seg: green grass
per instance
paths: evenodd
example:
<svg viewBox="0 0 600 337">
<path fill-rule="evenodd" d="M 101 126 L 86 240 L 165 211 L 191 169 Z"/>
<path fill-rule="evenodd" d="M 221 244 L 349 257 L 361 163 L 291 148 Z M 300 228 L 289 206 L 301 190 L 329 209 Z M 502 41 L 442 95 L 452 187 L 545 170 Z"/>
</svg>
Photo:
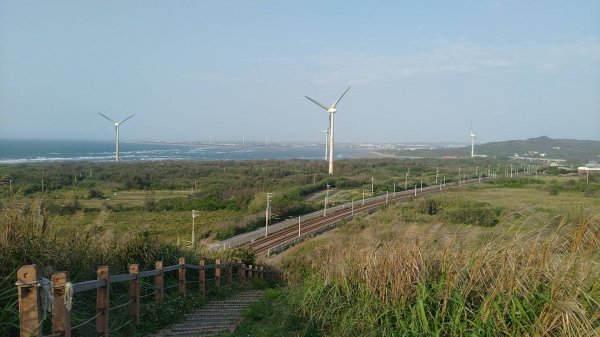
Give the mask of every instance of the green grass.
<svg viewBox="0 0 600 337">
<path fill-rule="evenodd" d="M 249 308 L 244 311 L 243 316 L 244 320 L 233 333 L 222 333 L 219 337 L 242 337 L 251 336 L 274 337 L 318 337 L 323 335 L 319 330 L 314 323 L 305 319 L 296 311 L 292 310 L 291 305 L 288 300 L 289 290 L 280 288 L 267 290 L 265 297 L 257 303 L 252 304 Z"/>
<path fill-rule="evenodd" d="M 572 336 L 596 336 L 600 329 L 600 203 L 573 186 L 572 177 L 511 188 L 501 188 L 487 184 L 450 191 L 428 199 L 438 202 L 438 214 L 427 213 L 428 200 L 416 200 L 404 205 L 391 205 L 368 217 L 358 217 L 324 236 L 301 244 L 289 250 L 282 259 L 283 266 L 295 284 L 291 289 L 287 302 L 293 313 L 314 324 L 328 336 L 522 336 L 531 335 Z M 463 208 L 465 202 L 478 207 L 500 207 L 502 211 L 494 227 L 471 226 L 460 222 L 453 223 L 442 216 L 444 207 Z M 561 193 L 551 197 L 545 189 L 549 183 L 561 185 Z"/>
<path fill-rule="evenodd" d="M 217 257 L 226 258 L 228 262 L 241 257 L 246 264 L 255 264 L 254 255 L 240 249 L 211 253 L 204 251 L 199 247 L 192 249 L 170 244 L 151 236 L 148 232 L 132 230 L 120 232 L 102 222 L 86 225 L 66 235 L 54 228 L 53 219 L 41 203 L 35 201 L 25 202 L 13 200 L 1 200 L 0 205 L 0 276 L 0 337 L 18 335 L 17 293 L 15 285 L 17 268 L 25 264 L 37 264 L 42 277 L 48 278 L 56 271 L 69 271 L 72 283 L 95 279 L 97 266 L 108 266 L 111 275 L 127 273 L 128 263 L 138 263 L 141 270 L 153 270 L 157 261 L 163 261 L 165 266 L 177 264 L 179 257 L 184 257 L 191 263 L 207 257 L 212 260 Z M 93 316 L 95 311 L 95 291 L 75 295 L 73 326 L 78 324 Z M 158 309 L 165 321 L 196 305 L 192 300 L 179 301 L 175 293 L 176 289 L 171 289 L 171 296 L 164 301 L 175 299 L 174 305 Z M 126 282 L 111 286 L 111 307 L 127 301 L 128 291 Z M 129 320 L 127 310 L 114 313 L 112 323 L 115 328 Z M 142 287 L 147 293 L 153 292 L 153 279 L 143 279 Z M 166 285 L 178 284 L 174 273 L 170 273 L 166 279 Z M 90 335 L 88 327 L 84 327 L 80 335 Z M 46 335 L 50 328 L 47 321 L 44 325 Z M 123 328 L 126 335 L 136 330 Z M 192 284 L 189 293 L 197 293 Z M 152 304 L 147 311 L 152 313 Z M 174 316 L 168 316 L 172 311 Z"/>
<path fill-rule="evenodd" d="M 176 243 L 178 239 L 185 241 L 190 241 L 192 223 L 191 212 L 185 211 L 156 212 L 136 211 L 121 212 L 107 211 L 80 211 L 75 214 L 58 216 L 54 218 L 55 226 L 62 233 L 67 234 L 83 228 L 91 223 L 97 222 L 109 227 L 117 234 L 124 234 L 132 231 L 137 232 L 146 232 L 152 237 L 160 238 L 163 242 Z M 200 239 L 226 225 L 234 224 L 243 220 L 242 214 L 237 211 L 223 210 L 215 211 L 200 211 L 195 221 L 196 238 Z"/>
<path fill-rule="evenodd" d="M 403 187 L 405 171 L 410 170 L 409 187 L 422 180 L 432 185 L 436 168 L 450 181 L 459 168 L 473 175 L 475 162 L 481 167 L 494 166 L 494 161 L 443 161 L 427 160 L 401 161 L 387 160 L 338 161 L 335 177 L 320 172 L 321 164 L 309 161 L 212 163 L 178 162 L 103 164 L 86 163 L 0 166 L 0 178 L 13 178 L 13 193 L 4 185 L 0 185 L 1 204 L 0 251 L 0 331 L 15 332 L 14 270 L 21 264 L 34 262 L 44 267 L 44 276 L 55 270 L 71 270 L 74 281 L 93 278 L 95 266 L 108 264 L 114 272 L 125 271 L 127 263 L 147 261 L 146 269 L 152 269 L 155 260 L 175 261 L 181 254 L 195 260 L 205 252 L 188 250 L 174 244 L 178 238 L 183 242 L 189 240 L 191 224 L 190 207 L 207 205 L 206 200 L 216 200 L 216 210 L 202 212 L 196 220 L 196 238 L 228 237 L 243 227 L 260 222 L 264 208 L 266 191 L 274 191 L 273 212 L 278 215 L 301 213 L 318 206 L 324 196 L 308 203 L 303 199 L 331 184 L 330 203 L 338 203 L 361 199 L 363 188 L 369 197 L 373 176 L 377 195 L 392 190 L 395 181 L 398 191 Z M 373 248 L 372 254 L 391 250 L 391 244 L 408 237 L 407 246 L 413 241 L 425 240 L 432 233 L 439 235 L 426 250 L 412 250 L 421 254 L 439 251 L 437 245 L 449 238 L 472 243 L 475 247 L 485 240 L 498 239 L 498 230 L 503 230 L 507 236 L 530 239 L 533 234 L 551 232 L 547 224 L 555 224 L 558 215 L 569 213 L 576 218 L 576 213 L 593 216 L 600 213 L 600 185 L 594 178 L 589 186 L 579 177 L 540 177 L 533 179 L 478 185 L 444 193 L 440 198 L 453 198 L 464 203 L 441 205 L 456 210 L 452 222 L 440 212 L 433 214 L 414 212 L 408 217 L 398 212 L 412 208 L 389 206 L 370 218 L 359 217 L 334 232 L 299 246 L 291 252 L 299 252 L 293 268 L 295 274 L 308 277 L 323 265 L 323 256 L 335 258 L 346 249 L 327 239 L 340 232 L 347 236 L 335 239 L 349 246 L 364 239 L 365 247 L 355 247 L 358 252 Z M 438 278 L 410 283 L 414 292 L 408 312 L 401 314 L 380 305 L 380 294 L 373 295 L 371 287 L 328 278 L 311 281 L 315 287 L 327 285 L 319 295 L 326 299 L 333 293 L 332 302 L 349 328 L 364 329 L 375 326 L 393 326 L 409 316 L 414 326 L 406 325 L 401 328 L 418 333 L 445 331 L 450 335 L 471 330 L 466 314 L 478 311 L 472 298 L 449 292 L 444 314 L 454 305 L 452 323 L 440 312 L 437 289 L 447 287 L 448 274 Z M 315 325 L 313 330 L 341 335 L 354 334 L 356 330 L 335 330 L 338 321 L 324 319 L 326 311 L 317 314 L 305 310 L 301 300 L 292 292 L 274 303 L 276 311 L 291 305 L 290 315 Z M 528 310 L 547 300 L 547 292 L 541 291 L 539 297 L 514 296 L 492 297 L 482 302 L 506 315 L 534 317 Z M 459 218 L 460 210 L 466 204 L 475 216 L 481 210 L 501 209 L 494 227 L 469 226 L 478 223 Z M 167 199 L 176 210 L 163 211 L 149 207 Z M 493 327 L 482 320 L 478 325 L 480 335 L 493 334 Z M 87 172 L 93 170 L 93 175 L 72 183 L 73 172 Z M 106 199 L 87 199 L 91 189 L 100 191 Z M 591 289 L 589 306 L 599 301 L 594 293 L 600 286 Z M 373 313 L 360 321 L 353 320 L 362 310 Z M 42 193 L 38 185 L 43 173 L 46 178 L 46 191 Z M 332 278 L 341 265 L 329 265 Z M 192 193 L 193 180 L 198 180 L 198 189 Z M 364 293 L 357 302 L 352 302 L 352 296 Z M 568 306 L 569 301 L 555 302 L 558 306 Z M 242 251 L 231 254 L 252 258 Z M 451 330 L 440 330 L 439 325 L 449 325 Z M 358 305 L 341 310 L 348 303 Z M 388 330 L 374 330 L 386 335 Z M 434 318 L 423 322 L 423 317 Z M 525 319 L 524 326 L 532 325 Z"/>
</svg>

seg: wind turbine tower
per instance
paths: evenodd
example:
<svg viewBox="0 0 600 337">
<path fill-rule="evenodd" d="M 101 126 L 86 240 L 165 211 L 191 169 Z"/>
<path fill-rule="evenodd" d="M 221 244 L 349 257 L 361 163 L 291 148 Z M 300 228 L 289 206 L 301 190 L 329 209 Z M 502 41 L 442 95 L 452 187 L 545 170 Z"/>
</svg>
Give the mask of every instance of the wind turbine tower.
<svg viewBox="0 0 600 337">
<path fill-rule="evenodd" d="M 470 134 L 471 140 L 471 158 L 474 158 L 474 141 L 476 137 L 477 136 L 473 133 L 472 129 Z"/>
<path fill-rule="evenodd" d="M 333 174 L 334 145 L 334 115 L 337 110 L 336 107 L 340 101 L 348 91 L 350 88 L 349 86 L 333 105 L 327 106 L 307 96 L 304 97 L 306 98 L 322 108 L 328 112 L 329 116 L 329 174 Z"/>
<path fill-rule="evenodd" d="M 115 159 L 118 163 L 119 159 L 119 126 L 127 120 L 133 117 L 135 114 L 128 117 L 120 121 L 115 121 L 111 119 L 105 115 L 101 113 L 98 113 L 102 116 L 114 124 L 115 128 L 116 138 L 116 148 Z"/>
<path fill-rule="evenodd" d="M 328 159 L 328 143 L 329 133 L 329 129 L 324 130 L 322 132 L 326 134 L 325 140 L 326 138 L 325 147 L 325 155 L 324 157 L 326 162 Z"/>
</svg>

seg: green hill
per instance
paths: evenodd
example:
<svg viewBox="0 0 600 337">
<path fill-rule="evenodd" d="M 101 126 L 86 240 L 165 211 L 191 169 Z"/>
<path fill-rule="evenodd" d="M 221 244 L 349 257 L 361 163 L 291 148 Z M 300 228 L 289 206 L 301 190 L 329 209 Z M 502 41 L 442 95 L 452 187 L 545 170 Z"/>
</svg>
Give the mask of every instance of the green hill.
<svg viewBox="0 0 600 337">
<path fill-rule="evenodd" d="M 582 163 L 594 160 L 596 161 L 600 160 L 600 141 L 590 140 L 562 139 L 554 139 L 544 136 L 540 137 L 523 140 L 513 140 L 487 143 L 483 144 L 475 144 L 475 154 L 498 158 L 512 157 L 516 154 L 527 157 L 536 158 L 543 158 L 564 159 L 570 162 Z M 393 151 L 394 154 L 402 156 L 415 156 L 439 158 L 446 156 L 467 158 L 470 156 L 471 146 L 454 148 L 408 151 Z"/>
</svg>

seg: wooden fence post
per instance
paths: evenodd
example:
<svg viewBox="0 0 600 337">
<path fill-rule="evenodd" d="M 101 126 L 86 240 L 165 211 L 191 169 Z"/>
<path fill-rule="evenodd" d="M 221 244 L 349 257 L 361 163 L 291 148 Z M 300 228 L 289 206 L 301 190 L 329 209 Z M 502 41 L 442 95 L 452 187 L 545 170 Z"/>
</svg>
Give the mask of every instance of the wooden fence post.
<svg viewBox="0 0 600 337">
<path fill-rule="evenodd" d="M 264 268 L 262 267 L 261 266 L 259 271 L 260 279 L 264 279 L 264 275 L 265 271 L 264 273 Z"/>
<path fill-rule="evenodd" d="M 220 259 L 216 259 L 215 268 L 215 288 L 220 288 L 221 269 L 221 261 Z"/>
<path fill-rule="evenodd" d="M 245 266 L 242 262 L 241 259 L 238 259 L 238 278 L 240 285 L 240 286 L 244 286 L 245 272 Z"/>
<path fill-rule="evenodd" d="M 20 336 L 25 337 L 42 336 L 41 325 L 41 310 L 39 303 L 38 272 L 36 265 L 27 265 L 19 268 L 17 272 L 19 312 Z"/>
<path fill-rule="evenodd" d="M 97 269 L 97 280 L 105 280 L 105 286 L 97 288 L 96 311 L 98 316 L 96 318 L 96 329 L 97 333 L 104 335 L 102 336 L 108 337 L 109 331 L 109 288 L 110 286 L 109 269 L 107 266 L 102 266 Z"/>
<path fill-rule="evenodd" d="M 252 273 L 253 267 L 254 266 L 250 265 L 248 267 L 248 283 L 251 283 L 252 281 L 252 275 L 253 277 Z"/>
<path fill-rule="evenodd" d="M 182 267 L 179 271 L 179 295 L 181 296 L 185 296 L 186 294 L 186 276 L 185 259 L 186 258 L 183 257 L 179 258 L 179 265 L 182 265 Z"/>
<path fill-rule="evenodd" d="M 233 264 L 232 262 L 228 262 L 227 265 L 227 284 L 230 289 L 232 286 L 233 268 Z"/>
<path fill-rule="evenodd" d="M 206 295 L 205 289 L 206 279 L 205 261 L 203 258 L 199 263 L 199 288 L 200 294 L 203 300 L 205 299 Z"/>
<path fill-rule="evenodd" d="M 164 278 L 163 265 L 163 261 L 157 261 L 155 265 L 155 268 L 158 272 L 156 276 L 155 277 L 155 290 L 156 294 L 155 299 L 158 304 L 162 303 L 164 295 Z"/>
<path fill-rule="evenodd" d="M 135 276 L 135 280 L 130 280 L 130 300 L 132 301 L 130 307 L 130 315 L 133 317 L 135 324 L 139 324 L 140 314 L 140 287 L 139 268 L 138 264 L 131 264 L 129 267 L 129 273 Z"/>
<path fill-rule="evenodd" d="M 53 334 L 58 334 L 63 337 L 71 337 L 71 325 L 70 314 L 65 304 L 65 290 L 66 284 L 69 280 L 69 276 L 68 272 L 59 272 L 52 275 L 51 280 L 54 287 L 52 291 L 54 299 L 52 310 L 52 328 Z"/>
</svg>

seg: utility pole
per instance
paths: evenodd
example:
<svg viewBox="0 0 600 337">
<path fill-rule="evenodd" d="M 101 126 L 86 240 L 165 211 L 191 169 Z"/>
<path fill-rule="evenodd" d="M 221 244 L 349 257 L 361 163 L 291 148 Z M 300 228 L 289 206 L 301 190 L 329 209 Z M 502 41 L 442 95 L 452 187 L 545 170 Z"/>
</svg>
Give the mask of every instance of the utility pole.
<svg viewBox="0 0 600 337">
<path fill-rule="evenodd" d="M 195 243 L 195 218 L 199 215 L 199 211 L 195 210 L 192 210 L 192 226 L 191 239 L 192 247 L 194 247 Z"/>
<path fill-rule="evenodd" d="M 266 208 L 265 231 L 265 237 L 269 236 L 268 235 L 268 226 L 270 222 L 271 212 L 271 207 L 272 193 L 267 193 L 267 204 Z"/>
<path fill-rule="evenodd" d="M 394 181 L 393 188 L 393 197 L 397 196 L 396 195 L 396 184 Z"/>
<path fill-rule="evenodd" d="M 414 196 L 418 195 L 417 194 L 417 185 L 414 185 Z"/>
<path fill-rule="evenodd" d="M 510 168 L 510 178 L 513 178 L 513 166 L 511 163 Z"/>
<path fill-rule="evenodd" d="M 409 173 L 408 170 L 405 175 L 405 190 L 407 190 L 408 177 Z"/>
<path fill-rule="evenodd" d="M 362 205 L 366 204 L 365 203 L 365 191 L 363 187 L 362 200 Z"/>
<path fill-rule="evenodd" d="M 438 184 L 439 169 L 440 168 L 436 169 L 436 177 L 435 175 L 436 179 L 436 184 Z"/>
<path fill-rule="evenodd" d="M 374 192 L 374 179 L 372 176 L 371 181 L 371 196 L 373 196 Z"/>
<path fill-rule="evenodd" d="M 330 185 L 329 184 L 325 185 L 327 186 L 327 190 L 325 200 L 324 210 L 324 214 L 323 216 L 325 217 L 327 213 L 326 214 L 327 210 L 328 199 L 329 189 Z"/>
<path fill-rule="evenodd" d="M 420 192 L 424 191 L 423 190 L 423 181 L 421 178 L 420 185 Z"/>
</svg>

